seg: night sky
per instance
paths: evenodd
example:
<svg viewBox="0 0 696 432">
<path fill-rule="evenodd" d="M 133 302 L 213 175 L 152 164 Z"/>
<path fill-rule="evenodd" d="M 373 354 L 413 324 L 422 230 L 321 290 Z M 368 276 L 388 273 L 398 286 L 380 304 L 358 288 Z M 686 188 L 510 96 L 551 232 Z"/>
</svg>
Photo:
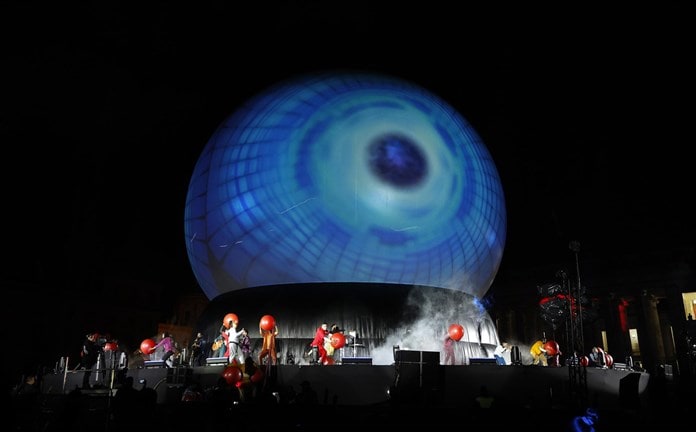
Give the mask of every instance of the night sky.
<svg viewBox="0 0 696 432">
<path fill-rule="evenodd" d="M 198 292 L 186 255 L 183 225 L 186 190 L 196 159 L 219 123 L 247 99 L 279 81 L 304 73 L 335 69 L 381 72 L 410 80 L 441 97 L 461 113 L 481 136 L 498 168 L 506 198 L 508 231 L 505 254 L 493 289 L 518 289 L 516 275 L 566 264 L 572 258 L 568 241 L 579 240 L 582 260 L 606 261 L 620 254 L 694 246 L 692 150 L 693 53 L 694 27 L 684 4 L 648 8 L 583 10 L 473 9 L 443 1 L 443 7 L 398 5 L 398 9 L 361 2 L 283 2 L 241 7 L 234 2 L 208 1 L 183 5 L 177 2 L 83 2 L 70 6 L 10 0 L 0 10 L 3 68 L 0 128 L 3 155 L 5 248 L 2 280 L 13 295 L 25 289 L 40 293 L 69 292 L 79 297 L 112 280 L 134 280 L 160 284 L 172 292 Z M 5 306 L 13 312 L 22 313 L 16 297 Z"/>
</svg>

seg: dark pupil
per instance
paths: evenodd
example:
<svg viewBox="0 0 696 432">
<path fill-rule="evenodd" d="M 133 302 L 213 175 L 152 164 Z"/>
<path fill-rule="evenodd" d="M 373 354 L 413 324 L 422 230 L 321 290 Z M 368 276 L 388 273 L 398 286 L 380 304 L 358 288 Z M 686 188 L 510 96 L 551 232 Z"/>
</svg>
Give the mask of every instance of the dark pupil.
<svg viewBox="0 0 696 432">
<path fill-rule="evenodd" d="M 427 164 L 424 155 L 416 144 L 406 137 L 389 134 L 376 139 L 368 148 L 368 154 L 370 170 L 383 181 L 393 186 L 405 188 L 412 187 L 419 184 L 425 177 L 427 173 Z"/>
</svg>

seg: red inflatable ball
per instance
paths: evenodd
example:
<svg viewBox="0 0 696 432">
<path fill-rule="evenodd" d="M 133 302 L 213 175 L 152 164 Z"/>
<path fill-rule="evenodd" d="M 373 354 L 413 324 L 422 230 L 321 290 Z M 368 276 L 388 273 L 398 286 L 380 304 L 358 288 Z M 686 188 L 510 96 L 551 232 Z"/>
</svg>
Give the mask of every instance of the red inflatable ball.
<svg viewBox="0 0 696 432">
<path fill-rule="evenodd" d="M 257 383 L 259 382 L 263 379 L 264 375 L 264 374 L 261 368 L 257 368 L 257 369 L 252 376 L 251 374 L 250 381 L 253 383 Z"/>
<path fill-rule="evenodd" d="M 231 321 L 237 324 L 239 323 L 239 320 L 237 315 L 233 313 L 227 313 L 223 319 L 223 326 L 228 329 L 230 328 L 230 321 Z"/>
<path fill-rule="evenodd" d="M 267 331 L 272 331 L 274 328 L 276 324 L 274 317 L 270 315 L 265 315 L 261 318 L 260 323 L 260 328 Z"/>
<path fill-rule="evenodd" d="M 464 333 L 464 329 L 462 325 L 458 324 L 452 324 L 449 326 L 448 333 L 449 335 L 453 340 L 458 341 L 463 337 Z"/>
<path fill-rule="evenodd" d="M 345 346 L 346 340 L 344 334 L 340 333 L 333 333 L 331 336 L 330 340 L 331 346 L 335 349 L 339 349 Z"/>
<path fill-rule="evenodd" d="M 241 369 L 236 366 L 232 365 L 226 367 L 223 372 L 222 375 L 228 385 L 232 385 L 242 381 L 243 375 Z"/>
<path fill-rule="evenodd" d="M 606 353 L 605 354 L 605 365 L 609 368 L 611 368 L 613 366 L 614 362 L 613 358 L 610 354 Z"/>
<path fill-rule="evenodd" d="M 560 354 L 560 348 L 557 342 L 552 340 L 548 340 L 544 345 L 544 349 L 545 349 L 548 356 L 554 356 Z"/>
<path fill-rule="evenodd" d="M 587 356 L 584 356 L 580 357 L 580 365 L 584 367 L 587 367 L 589 364 L 589 359 Z"/>
<path fill-rule="evenodd" d="M 104 346 L 104 351 L 111 351 L 116 352 L 118 349 L 118 345 L 114 342 L 107 342 Z"/>
<path fill-rule="evenodd" d="M 152 353 L 156 344 L 156 342 L 152 339 L 146 339 L 141 342 L 140 347 L 140 351 L 144 354 L 148 355 Z"/>
</svg>

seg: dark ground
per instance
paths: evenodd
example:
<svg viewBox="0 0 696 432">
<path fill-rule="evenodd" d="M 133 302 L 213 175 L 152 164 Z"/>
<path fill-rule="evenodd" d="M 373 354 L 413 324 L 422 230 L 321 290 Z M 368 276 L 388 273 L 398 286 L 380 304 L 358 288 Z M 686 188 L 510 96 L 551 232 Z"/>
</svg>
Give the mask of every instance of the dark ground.
<svg viewBox="0 0 696 432">
<path fill-rule="evenodd" d="M 441 425 L 458 429 L 479 426 L 491 428 L 538 426 L 548 431 L 592 430 L 585 423 L 581 429 L 574 429 L 573 422 L 582 420 L 587 404 L 576 403 L 524 406 L 508 403 L 503 395 L 495 395 L 492 409 L 478 408 L 473 400 L 469 405 L 454 405 L 438 398 L 438 394 L 424 394 L 420 392 L 394 393 L 391 399 L 383 403 L 364 406 L 346 406 L 321 402 L 302 404 L 294 390 L 277 388 L 258 393 L 256 397 L 239 401 L 235 390 L 222 398 L 212 389 L 204 389 L 202 399 L 157 404 L 150 391 L 134 390 L 127 417 L 120 409 L 121 403 L 116 396 L 110 397 L 108 391 L 74 391 L 66 395 L 38 395 L 25 400 L 15 397 L 11 397 L 14 430 L 33 431 L 155 430 L 240 431 L 317 431 L 321 430 L 344 431 L 378 430 L 383 431 L 421 430 Z M 692 378 L 668 379 L 656 377 L 650 381 L 647 398 L 643 404 L 630 405 L 630 399 L 621 409 L 605 409 L 596 406 L 598 417 L 593 430 L 627 430 L 638 431 L 680 427 L 687 420 L 696 400 L 696 389 Z M 279 400 L 270 395 L 271 390 L 279 390 Z"/>
</svg>

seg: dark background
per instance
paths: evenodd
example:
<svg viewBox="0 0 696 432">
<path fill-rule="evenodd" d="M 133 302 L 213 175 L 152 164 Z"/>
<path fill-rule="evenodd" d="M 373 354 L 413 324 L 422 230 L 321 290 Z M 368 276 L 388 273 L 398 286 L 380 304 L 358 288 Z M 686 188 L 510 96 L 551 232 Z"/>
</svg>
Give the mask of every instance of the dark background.
<svg viewBox="0 0 696 432">
<path fill-rule="evenodd" d="M 600 283 L 598 265 L 623 266 L 621 256 L 666 251 L 692 265 L 694 228 L 692 163 L 693 26 L 685 5 L 668 3 L 653 7 L 565 9 L 507 7 L 474 8 L 451 2 L 400 3 L 390 6 L 360 2 L 261 2 L 249 7 L 221 1 L 181 2 L 80 2 L 70 5 L 8 0 L 0 12 L 2 83 L 0 138 L 2 142 L 4 241 L 2 281 L 9 293 L 5 317 L 35 323 L 26 338 L 48 330 L 51 319 L 75 320 L 78 331 L 67 339 L 78 343 L 91 324 L 79 321 L 81 303 L 93 309 L 95 300 L 106 310 L 142 300 L 137 296 L 111 295 L 110 288 L 128 280 L 129 286 L 159 286 L 164 294 L 147 305 L 155 320 L 167 319 L 175 295 L 200 291 L 188 265 L 183 230 L 185 198 L 194 163 L 216 127 L 244 101 L 274 83 L 298 74 L 328 69 L 353 69 L 388 73 L 415 82 L 446 100 L 471 123 L 489 149 L 498 168 L 506 198 L 508 222 L 507 248 L 491 292 L 499 297 L 527 290 L 535 297 L 534 284 L 553 278 L 554 269 L 573 264 L 569 241 L 577 239 L 587 284 Z M 79 305 L 67 312 L 51 311 L 50 302 L 66 295 Z"/>
</svg>

